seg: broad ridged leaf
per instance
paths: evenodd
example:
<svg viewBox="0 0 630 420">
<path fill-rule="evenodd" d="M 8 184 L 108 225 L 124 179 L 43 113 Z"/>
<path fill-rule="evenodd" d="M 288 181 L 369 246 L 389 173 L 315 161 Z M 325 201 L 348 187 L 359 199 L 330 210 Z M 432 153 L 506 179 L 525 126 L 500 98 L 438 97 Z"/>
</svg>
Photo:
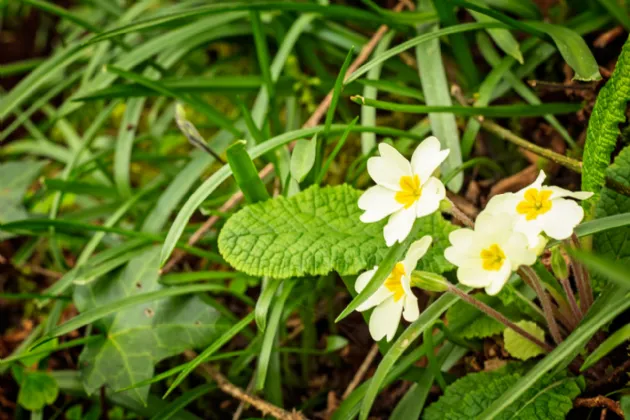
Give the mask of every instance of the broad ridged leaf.
<svg viewBox="0 0 630 420">
<path fill-rule="evenodd" d="M 423 416 L 423 420 L 467 420 L 475 418 L 492 402 L 501 397 L 504 391 L 514 384 L 521 377 L 520 370 L 509 365 L 504 368 L 491 372 L 482 372 L 469 374 L 451 384 L 437 402 L 428 407 Z M 580 394 L 583 381 L 581 377 L 576 378 L 568 377 L 565 373 L 554 376 L 548 375 L 531 387 L 513 404 L 499 415 L 496 419 L 501 420 L 552 420 L 563 419 L 573 406 L 572 400 Z"/>
<path fill-rule="evenodd" d="M 510 328 L 504 330 L 504 342 L 505 350 L 513 357 L 522 360 L 526 360 L 544 353 L 544 350 L 519 334 Z M 537 324 L 531 321 L 520 321 L 515 324 L 542 341 L 544 341 L 545 333 Z"/>
<path fill-rule="evenodd" d="M 459 336 L 466 339 L 483 338 L 501 334 L 505 328 L 503 324 L 483 313 L 478 309 L 463 301 L 458 301 L 447 311 L 446 316 L 449 328 L 457 332 Z M 472 297 L 482 302 L 494 306 L 500 302 L 497 298 L 490 296 L 481 294 L 477 294 Z"/>
<path fill-rule="evenodd" d="M 321 275 L 334 271 L 344 275 L 351 275 L 372 267 L 380 262 L 388 250 L 383 237 L 383 230 L 386 220 L 380 222 L 367 224 L 358 220 L 362 212 L 356 203 L 363 192 L 346 185 L 322 188 L 314 186 L 289 198 L 281 197 L 247 206 L 229 219 L 223 228 L 218 239 L 219 250 L 226 261 L 236 269 L 253 276 L 267 276 L 275 278 L 285 278 L 309 275 Z M 443 251 L 448 245 L 448 234 L 456 228 L 436 213 L 422 219 L 423 224 L 418 237 L 432 235 L 433 243 L 429 251 L 419 262 L 419 269 L 440 273 L 453 268 L 443 257 Z"/>
<path fill-rule="evenodd" d="M 103 385 L 115 391 L 152 377 L 155 363 L 191 348 L 201 348 L 208 345 L 228 328 L 228 320 L 219 314 L 217 310 L 196 296 L 163 299 L 124 310 L 102 319 L 94 324 L 98 329 L 106 333 L 101 339 L 87 344 L 80 356 L 80 362 L 83 384 L 88 394 L 94 393 Z M 155 291 L 164 287 L 159 284 L 159 247 L 155 247 L 136 257 L 117 275 L 103 277 L 87 285 L 75 287 L 74 299 L 77 308 L 81 311 L 105 305 L 133 295 Z M 147 401 L 149 386 L 123 391 L 128 397 L 143 404 Z"/>
<path fill-rule="evenodd" d="M 623 264 L 630 264 L 630 226 L 620 227 L 621 228 L 612 229 L 596 234 L 593 242 L 593 246 L 596 253 L 603 258 L 617 261 Z M 630 212 L 630 198 L 613 190 L 605 187 L 601 192 L 600 198 L 594 211 L 597 219 L 618 214 Z M 622 150 L 613 163 L 605 172 L 607 176 L 623 185 L 630 186 L 630 146 Z M 596 290 L 600 290 L 606 281 L 602 276 L 594 275 L 593 277 L 595 281 L 594 286 Z"/>
<path fill-rule="evenodd" d="M 626 102 L 630 99 L 630 38 L 624 45 L 611 78 L 601 90 L 598 97 L 589 121 L 583 159 L 582 190 L 598 193 L 605 183 L 605 172 L 610 163 L 610 157 L 615 148 L 619 132 L 619 124 L 625 121 Z M 594 200 L 590 200 L 584 203 L 589 214 L 592 212 Z"/>
</svg>

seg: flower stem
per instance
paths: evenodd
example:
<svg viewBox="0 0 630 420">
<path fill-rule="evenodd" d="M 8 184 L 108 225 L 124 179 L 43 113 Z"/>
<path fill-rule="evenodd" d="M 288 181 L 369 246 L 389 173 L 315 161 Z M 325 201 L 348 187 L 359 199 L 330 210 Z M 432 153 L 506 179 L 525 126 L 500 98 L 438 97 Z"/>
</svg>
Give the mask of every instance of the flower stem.
<svg viewBox="0 0 630 420">
<path fill-rule="evenodd" d="M 571 267 L 574 274 L 580 300 L 580 306 L 583 313 L 585 314 L 593 303 L 593 294 L 588 273 L 583 265 L 578 262 L 574 257 L 570 257 Z M 580 241 L 574 233 L 571 238 L 566 241 L 567 245 L 579 250 L 580 248 Z"/>
<path fill-rule="evenodd" d="M 518 271 L 518 273 L 521 277 L 536 293 L 540 301 L 552 337 L 557 344 L 563 341 L 560 333 L 558 324 L 553 314 L 553 310 L 550 298 L 545 291 L 538 276 L 532 268 L 528 266 L 521 266 Z"/>
<path fill-rule="evenodd" d="M 475 307 L 484 313 L 500 322 L 525 338 L 548 352 L 553 350 L 554 347 L 538 339 L 511 321 L 502 314 L 484 303 L 461 291 L 456 286 L 449 282 L 448 285 L 448 292 L 452 293 L 456 295 L 467 303 Z"/>
<path fill-rule="evenodd" d="M 464 225 L 471 228 L 474 228 L 474 221 L 471 219 L 451 201 L 447 199 L 445 199 L 449 201 L 450 205 L 449 213 L 456 219 L 458 220 Z"/>
<path fill-rule="evenodd" d="M 560 278 L 559 280 L 564 290 L 568 300 L 571 311 L 576 321 L 576 324 L 581 320 L 583 315 L 580 309 L 577 304 L 570 282 L 568 278 Z"/>
</svg>

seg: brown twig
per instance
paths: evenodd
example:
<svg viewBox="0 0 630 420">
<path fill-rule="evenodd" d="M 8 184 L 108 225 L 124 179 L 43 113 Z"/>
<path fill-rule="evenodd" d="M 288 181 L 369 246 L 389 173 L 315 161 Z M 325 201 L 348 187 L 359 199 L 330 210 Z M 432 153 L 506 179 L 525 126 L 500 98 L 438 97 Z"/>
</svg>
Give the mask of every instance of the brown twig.
<svg viewBox="0 0 630 420">
<path fill-rule="evenodd" d="M 373 51 L 388 29 L 388 25 L 381 25 L 368 42 L 362 48 L 359 54 L 349 67 L 346 73 L 345 80 L 365 62 Z M 310 117 L 302 127 L 309 128 L 316 126 L 325 115 L 330 105 L 334 89 L 331 89 Z M 215 215 L 209 218 L 204 224 L 195 231 L 188 241 L 188 245 L 193 245 L 204 235 L 205 235 L 220 218 Z M 227 212 L 238 204 L 243 199 L 243 194 L 239 191 L 230 197 L 219 210 L 222 212 Z M 182 250 L 177 250 L 161 271 L 162 275 L 169 271 L 182 259 L 185 254 Z M 263 178 L 269 175 L 274 169 L 273 164 L 269 163 L 259 172 L 259 177 Z M 407 0 L 402 0 L 393 10 L 397 12 L 401 11 L 406 6 L 410 7 L 413 11 L 413 4 Z M 288 147 L 292 148 L 293 142 Z"/>
<path fill-rule="evenodd" d="M 344 392 L 342 396 L 342 400 L 345 400 L 360 383 L 367 372 L 374 359 L 379 352 L 378 344 L 374 343 L 361 365 L 355 374 L 352 380 Z"/>
<path fill-rule="evenodd" d="M 306 420 L 306 417 L 296 411 L 289 412 L 245 391 L 232 383 L 214 367 L 204 363 L 199 365 L 198 369 L 215 381 L 220 389 L 234 398 L 249 404 L 261 412 L 265 415 L 270 415 L 277 419 L 286 420 Z M 195 352 L 188 350 L 183 353 L 190 361 L 198 356 Z"/>
<path fill-rule="evenodd" d="M 604 409 L 608 409 L 616 413 L 619 417 L 624 418 L 624 414 L 621 408 L 620 403 L 609 398 L 602 395 L 590 398 L 578 398 L 574 400 L 574 407 L 581 407 L 594 408 L 603 407 Z"/>
</svg>

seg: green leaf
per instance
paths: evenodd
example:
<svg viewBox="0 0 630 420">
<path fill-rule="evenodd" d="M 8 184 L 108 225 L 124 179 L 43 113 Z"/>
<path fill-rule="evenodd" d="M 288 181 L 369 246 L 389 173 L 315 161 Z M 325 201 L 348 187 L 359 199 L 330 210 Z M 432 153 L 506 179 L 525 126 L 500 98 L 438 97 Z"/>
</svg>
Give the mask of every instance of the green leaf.
<svg viewBox="0 0 630 420">
<path fill-rule="evenodd" d="M 35 411 L 43 409 L 47 405 L 54 403 L 57 398 L 59 392 L 59 388 L 55 379 L 45 372 L 25 372 L 23 380 L 20 385 L 18 396 L 18 404 L 30 411 Z"/>
<path fill-rule="evenodd" d="M 617 0 L 597 0 L 610 14 L 613 18 L 619 21 L 628 32 L 630 29 L 630 17 L 627 10 L 627 6 L 624 2 L 622 7 Z"/>
<path fill-rule="evenodd" d="M 205 384 L 196 387 L 185 392 L 179 397 L 173 401 L 156 415 L 151 420 L 167 420 L 179 413 L 182 409 L 195 400 L 215 389 L 218 386 L 215 384 Z"/>
<path fill-rule="evenodd" d="M 449 85 L 447 80 L 441 53 L 439 38 L 435 38 L 416 46 L 415 53 L 418 64 L 418 70 L 424 96 L 427 106 L 435 106 L 452 107 L 452 102 Z M 429 113 L 429 118 L 433 135 L 439 139 L 443 148 L 450 148 L 450 153 L 440 167 L 445 174 L 462 165 L 459 133 L 454 114 Z M 416 30 L 420 37 L 435 35 L 445 30 L 441 30 L 435 25 L 417 25 Z M 463 182 L 463 174 L 459 172 L 447 185 L 450 190 L 457 192 L 461 189 Z M 464 28 L 466 24 L 452 26 L 448 29 Z"/>
<path fill-rule="evenodd" d="M 500 398 L 504 390 L 515 384 L 521 376 L 512 366 L 508 366 L 493 372 L 471 373 L 451 384 L 440 399 L 428 407 L 423 417 L 424 420 L 465 420 L 484 417 L 476 417 L 491 403 Z M 584 379 L 568 377 L 565 373 L 554 376 L 549 375 L 525 390 L 522 396 L 505 410 L 498 418 L 502 420 L 552 420 L 563 419 L 573 406 L 572 400 L 580 394 Z"/>
<path fill-rule="evenodd" d="M 544 350 L 535 344 L 520 335 L 510 328 L 506 328 L 504 332 L 504 343 L 505 349 L 512 357 L 522 360 L 526 360 L 544 353 Z M 531 321 L 521 321 L 516 323 L 516 324 L 535 337 L 542 341 L 544 341 L 545 332 L 537 324 Z"/>
<path fill-rule="evenodd" d="M 345 185 L 321 188 L 314 186 L 290 198 L 278 197 L 268 201 L 248 206 L 232 216 L 221 230 L 218 241 L 220 251 L 226 261 L 238 270 L 254 276 L 267 276 L 277 278 L 299 277 L 307 275 L 320 275 L 335 271 L 343 275 L 354 274 L 378 264 L 387 252 L 382 232 L 386 221 L 368 224 L 362 223 L 359 219 L 361 212 L 356 203 L 362 192 Z M 420 262 L 419 269 L 439 273 L 449 270 L 452 266 L 443 258 L 443 251 L 448 245 L 447 235 L 456 228 L 436 213 L 418 220 L 421 225 L 418 237 L 430 234 L 433 238 L 433 246 Z"/>
<path fill-rule="evenodd" d="M 619 124 L 626 121 L 626 103 L 630 97 L 630 38 L 625 43 L 619 56 L 613 74 L 606 84 L 600 91 L 588 124 L 583 160 L 582 190 L 598 193 L 605 183 L 606 171 L 610 163 L 610 157 L 615 148 L 619 132 Z M 586 201 L 585 206 L 588 214 L 592 212 L 595 200 Z"/>
<path fill-rule="evenodd" d="M 25 367 L 29 367 L 34 365 L 38 362 L 45 357 L 56 348 L 58 344 L 58 339 L 48 341 L 41 346 L 35 351 L 26 352 L 21 358 L 21 362 Z M 6 359 L 1 362 L 6 363 Z M 34 353 L 36 354 L 29 355 L 29 353 Z"/>
<path fill-rule="evenodd" d="M 503 324 L 483 313 L 478 309 L 463 301 L 458 301 L 446 313 L 449 329 L 457 332 L 458 336 L 465 339 L 482 338 L 488 337 L 502 333 L 506 327 Z M 501 303 L 498 298 L 482 294 L 476 294 L 472 296 L 478 300 L 493 307 L 498 310 L 497 305 Z"/>
<path fill-rule="evenodd" d="M 501 50 L 515 59 L 520 63 L 523 64 L 523 58 L 518 41 L 514 37 L 509 30 L 501 29 L 488 29 L 487 32 Z M 486 15 L 471 10 L 470 13 L 478 22 L 491 22 L 496 21 L 495 19 Z M 479 3 L 483 4 L 482 0 L 469 0 L 473 3 Z"/>
<path fill-rule="evenodd" d="M 630 324 L 626 324 L 610 336 L 591 353 L 586 359 L 580 369 L 580 371 L 584 371 L 592 366 L 617 347 L 630 339 Z"/>
<path fill-rule="evenodd" d="M 121 308 L 105 317 L 98 318 L 94 325 L 106 334 L 99 340 L 88 343 L 79 357 L 84 387 L 90 395 L 104 385 L 116 391 L 153 376 L 154 365 L 160 361 L 188 349 L 206 346 L 226 329 L 228 322 L 217 310 L 205 303 L 197 296 L 187 297 L 179 296 L 157 301 L 153 300 Z M 74 295 L 75 303 L 83 315 L 135 297 L 140 298 L 165 289 L 158 282 L 159 247 L 155 247 L 136 257 L 116 276 L 106 276 L 85 286 L 76 287 Z M 131 399 L 145 404 L 150 387 L 146 386 L 125 392 Z M 178 288 L 169 288 L 174 291 L 191 286 L 185 286 Z"/>
<path fill-rule="evenodd" d="M 238 141 L 228 148 L 226 153 L 228 162 L 238 185 L 249 203 L 253 203 L 269 199 L 269 195 L 262 181 L 259 176 L 255 166 L 245 147 L 246 141 L 242 140 Z"/>
<path fill-rule="evenodd" d="M 620 227 L 595 234 L 593 242 L 593 250 L 599 256 L 627 267 L 630 262 L 630 226 Z M 605 217 L 630 212 L 630 197 L 618 193 L 608 188 L 604 188 L 601 192 L 599 200 L 596 205 L 595 210 L 596 221 Z M 630 186 L 630 147 L 626 147 L 619 154 L 612 165 L 606 170 L 605 175 L 610 178 L 626 186 Z M 596 289 L 602 287 L 603 276 L 596 275 L 592 277 L 595 281 L 594 286 Z"/>
<path fill-rule="evenodd" d="M 478 417 L 480 419 L 511 418 L 504 413 L 511 413 L 516 402 L 524 398 L 536 383 L 544 377 L 549 377 L 548 372 L 561 364 L 566 365 L 584 346 L 599 329 L 618 315 L 630 307 L 630 301 L 626 293 L 621 292 L 617 287 L 611 287 L 598 298 L 581 324 L 561 343 L 550 353 L 523 376 L 505 390 L 501 390 L 495 398 L 487 404 L 484 410 Z"/>
<path fill-rule="evenodd" d="M 290 169 L 291 174 L 298 182 L 302 182 L 311 170 L 315 162 L 317 151 L 317 134 L 310 141 L 302 139 L 297 140 L 291 156 Z"/>
</svg>

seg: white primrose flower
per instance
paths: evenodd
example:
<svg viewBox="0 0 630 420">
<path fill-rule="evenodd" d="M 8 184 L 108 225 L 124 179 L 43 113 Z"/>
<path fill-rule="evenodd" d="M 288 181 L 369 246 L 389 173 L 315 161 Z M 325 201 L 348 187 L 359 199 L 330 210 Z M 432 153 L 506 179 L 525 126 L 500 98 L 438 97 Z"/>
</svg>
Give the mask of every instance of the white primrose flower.
<svg viewBox="0 0 630 420">
<path fill-rule="evenodd" d="M 451 246 L 445 250 L 444 256 L 450 262 L 458 267 L 457 278 L 462 284 L 476 288 L 484 288 L 489 295 L 494 295 L 498 293 L 509 278 L 512 272 L 517 270 L 520 265 L 532 265 L 536 259 L 536 252 L 529 247 L 528 241 L 525 235 L 513 230 L 514 220 L 508 213 L 492 214 L 484 211 L 477 217 L 474 230 L 466 228 L 453 231 L 449 236 Z"/>
<path fill-rule="evenodd" d="M 554 186 L 542 186 L 546 174 L 541 170 L 535 182 L 515 193 L 507 193 L 493 197 L 488 203 L 485 211 L 492 213 L 507 213 L 513 216 L 515 220 L 514 230 L 526 235 L 532 248 L 541 243 L 540 234 L 544 232 L 548 237 L 559 240 L 566 239 L 571 236 L 575 227 L 582 221 L 584 214 L 582 207 L 574 201 L 566 198 L 572 198 L 582 200 L 590 198 L 593 194 L 592 192 L 573 192 Z"/>
<path fill-rule="evenodd" d="M 367 189 L 358 202 L 359 208 L 365 211 L 361 217 L 361 221 L 365 223 L 376 222 L 391 215 L 387 224 L 384 229 L 384 235 L 387 246 L 391 246 L 397 242 L 402 242 L 408 235 L 416 219 L 430 214 L 438 210 L 440 202 L 445 198 L 445 188 L 442 182 L 431 175 L 450 153 L 448 149 L 440 150 L 440 143 L 438 139 L 432 136 L 420 143 L 414 152 L 410 162 L 391 146 L 384 143 L 379 144 L 380 156 L 370 158 L 367 165 L 368 173 L 377 185 Z"/>
<path fill-rule="evenodd" d="M 424 236 L 419 240 L 412 243 L 403 261 L 397 263 L 393 270 L 376 292 L 356 309 L 361 312 L 375 307 L 369 321 L 369 330 L 372 337 L 376 342 L 385 337 L 391 341 L 397 330 L 400 320 L 401 313 L 405 320 L 411 322 L 416 320 L 419 315 L 419 311 L 417 299 L 411 290 L 411 273 L 416 267 L 418 260 L 424 256 L 432 241 L 431 236 Z M 372 278 L 378 268 L 376 265 L 373 269 L 359 275 L 355 283 L 355 290 L 360 293 Z"/>
</svg>

